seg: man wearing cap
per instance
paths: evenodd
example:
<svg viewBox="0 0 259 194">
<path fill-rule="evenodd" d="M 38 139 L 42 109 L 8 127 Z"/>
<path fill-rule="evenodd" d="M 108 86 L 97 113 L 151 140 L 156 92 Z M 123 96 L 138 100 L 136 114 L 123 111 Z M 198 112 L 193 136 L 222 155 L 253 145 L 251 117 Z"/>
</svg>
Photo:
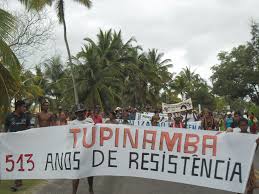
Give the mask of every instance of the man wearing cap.
<svg viewBox="0 0 259 194">
<path fill-rule="evenodd" d="M 30 118 L 25 114 L 26 110 L 26 104 L 24 101 L 20 100 L 18 100 L 15 104 L 15 111 L 10 114 L 6 117 L 5 124 L 5 131 L 8 132 L 16 132 L 25 130 L 30 128 Z M 18 190 L 22 185 L 22 180 L 15 180 L 14 182 L 14 186 L 11 187 L 11 190 L 14 192 Z"/>
<path fill-rule="evenodd" d="M 76 120 L 73 120 L 71 123 L 71 125 L 75 125 L 84 124 L 94 123 L 94 122 L 91 117 L 86 118 L 86 108 L 81 104 L 77 104 L 75 110 Z M 72 194 L 76 194 L 78 189 L 80 179 L 76 179 L 72 181 L 72 187 L 73 189 Z M 88 177 L 89 191 L 90 194 L 93 194 L 93 177 Z"/>
<path fill-rule="evenodd" d="M 93 119 L 90 117 L 86 117 L 86 108 L 83 106 L 85 105 L 79 104 L 77 106 L 76 104 L 75 111 L 76 119 L 71 122 L 71 124 L 75 125 L 78 124 L 83 124 L 94 123 Z"/>
</svg>

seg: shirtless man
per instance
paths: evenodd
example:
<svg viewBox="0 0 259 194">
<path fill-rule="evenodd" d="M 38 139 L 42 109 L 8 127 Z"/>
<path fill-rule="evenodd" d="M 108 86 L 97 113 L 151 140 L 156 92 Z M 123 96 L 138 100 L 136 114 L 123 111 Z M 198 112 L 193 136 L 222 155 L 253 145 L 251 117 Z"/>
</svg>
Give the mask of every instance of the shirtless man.
<svg viewBox="0 0 259 194">
<path fill-rule="evenodd" d="M 37 127 L 47 127 L 52 126 L 54 125 L 53 120 L 53 114 L 49 112 L 48 111 L 49 107 L 49 103 L 46 101 L 41 104 L 41 112 L 37 114 Z"/>
<path fill-rule="evenodd" d="M 59 106 L 58 109 L 59 111 L 57 115 L 58 119 L 58 125 L 67 125 L 67 117 L 65 113 L 63 111 L 61 106 Z"/>
</svg>

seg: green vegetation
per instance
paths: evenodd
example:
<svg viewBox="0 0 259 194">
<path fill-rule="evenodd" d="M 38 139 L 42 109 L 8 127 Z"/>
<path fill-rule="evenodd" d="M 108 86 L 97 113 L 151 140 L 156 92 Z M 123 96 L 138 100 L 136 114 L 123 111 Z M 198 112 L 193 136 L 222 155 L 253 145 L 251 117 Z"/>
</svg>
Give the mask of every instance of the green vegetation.
<svg viewBox="0 0 259 194">
<path fill-rule="evenodd" d="M 43 182 L 39 180 L 24 180 L 23 182 L 23 186 L 19 191 L 15 192 L 15 193 L 20 194 L 28 194 L 32 193 L 29 191 L 34 187 L 40 184 L 41 183 Z M 13 181 L 3 181 L 3 179 L 0 183 L 0 194 L 13 194 L 14 192 L 11 191 L 10 188 L 13 184 Z"/>
<path fill-rule="evenodd" d="M 149 106 L 160 108 L 162 102 L 171 103 L 179 102 L 184 98 L 192 98 L 195 108 L 199 103 L 204 108 L 221 111 L 226 109 L 227 104 L 234 110 L 249 110 L 258 113 L 259 99 L 259 31 L 257 23 L 251 24 L 251 40 L 245 44 L 238 46 L 227 52 L 220 52 L 218 56 L 220 63 L 212 67 L 213 74 L 211 80 L 213 85 L 209 84 L 189 67 L 182 68 L 184 69 L 176 76 L 170 59 L 165 59 L 162 53 L 155 49 L 143 50 L 134 38 L 124 41 L 122 31 L 102 30 L 97 34 L 97 38 L 93 40 L 86 37 L 81 51 L 72 56 L 67 39 L 65 16 L 69 17 L 69 14 L 65 15 L 64 9 L 64 1 L 40 0 L 20 0 L 29 11 L 40 10 L 55 3 L 58 18 L 64 29 L 64 38 L 67 51 L 68 59 L 63 59 L 59 56 L 49 56 L 49 59 L 40 64 L 36 64 L 33 70 L 26 69 L 25 65 L 21 65 L 15 54 L 7 43 L 8 37 L 16 28 L 16 19 L 9 13 L 0 9 L 0 108 L 1 116 L 9 110 L 11 102 L 20 98 L 25 99 L 35 106 L 41 102 L 43 98 L 48 98 L 51 102 L 52 107 L 56 109 L 59 104 L 69 111 L 73 105 L 78 102 L 84 103 L 90 108 L 99 105 L 105 112 L 118 106 L 131 106 L 139 108 Z M 88 0 L 77 1 L 87 8 L 91 8 L 92 2 Z"/>
<path fill-rule="evenodd" d="M 34 0 L 18 0 L 25 5 L 28 10 L 37 10 L 37 11 L 41 10 L 46 6 L 51 6 L 55 1 L 55 4 L 57 15 L 59 22 L 59 23 L 63 25 L 64 33 L 64 39 L 67 51 L 69 63 L 68 63 L 71 69 L 71 72 L 70 72 L 72 80 L 74 93 L 75 104 L 78 104 L 79 102 L 78 93 L 76 83 L 77 83 L 74 76 L 74 69 L 72 61 L 72 57 L 70 49 L 68 42 L 67 35 L 67 29 L 65 15 L 65 10 L 64 5 L 65 7 L 65 1 L 63 0 L 55 0 L 57 1 L 49 0 L 40 0 L 42 1 Z M 89 0 L 73 0 L 83 5 L 88 8 L 90 8 L 92 4 L 93 3 Z"/>
<path fill-rule="evenodd" d="M 220 96 L 225 96 L 228 101 L 239 100 L 246 100 L 251 102 L 258 106 L 259 104 L 259 41 L 259 31 L 258 24 L 254 23 L 251 26 L 251 40 L 245 44 L 234 48 L 229 52 L 219 52 L 218 56 L 220 64 L 216 65 L 212 67 L 213 74 L 211 78 L 212 78 L 213 88 L 213 93 L 214 93 Z"/>
</svg>

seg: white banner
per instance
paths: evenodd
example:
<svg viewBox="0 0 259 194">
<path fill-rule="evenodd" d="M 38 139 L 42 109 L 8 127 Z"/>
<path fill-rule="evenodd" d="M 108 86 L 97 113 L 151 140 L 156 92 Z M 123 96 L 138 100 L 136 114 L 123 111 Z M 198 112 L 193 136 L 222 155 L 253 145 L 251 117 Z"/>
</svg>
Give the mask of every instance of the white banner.
<svg viewBox="0 0 259 194">
<path fill-rule="evenodd" d="M 151 121 L 151 120 L 154 115 L 155 114 L 150 112 L 148 113 L 136 113 L 136 117 L 135 120 L 150 121 Z M 168 120 L 168 115 L 163 113 L 159 113 L 159 116 L 161 120 Z"/>
<path fill-rule="evenodd" d="M 138 126 L 152 126 L 152 125 L 151 121 L 141 120 L 130 120 L 129 119 L 128 124 Z M 189 129 L 195 130 L 199 130 L 203 129 L 201 127 L 201 121 L 197 121 L 193 122 L 187 122 L 187 124 L 186 128 Z M 158 122 L 158 127 L 168 127 L 172 126 L 172 123 L 174 122 L 169 122 L 165 121 L 167 122 Z"/>
<path fill-rule="evenodd" d="M 133 125 L 138 126 L 152 126 L 152 124 L 150 120 L 127 120 L 125 121 L 121 119 L 117 119 L 118 123 L 121 124 Z M 161 127 L 170 127 L 172 123 L 173 122 L 161 121 L 163 122 L 158 122 L 158 125 L 156 126 Z"/>
<path fill-rule="evenodd" d="M 152 124 L 150 120 L 127 120 L 125 124 L 139 126 L 152 126 Z M 186 128 L 189 129 L 195 130 L 199 130 L 203 129 L 201 127 L 201 121 L 197 121 L 193 122 L 187 122 L 187 124 Z M 169 122 L 165 120 L 165 121 L 158 122 L 157 128 L 158 127 L 171 127 L 173 122 Z M 118 124 L 123 124 L 124 120 L 120 119 L 118 119 L 116 120 L 120 123 Z"/>
<path fill-rule="evenodd" d="M 134 125 L 135 121 L 136 120 L 125 120 L 121 119 L 117 119 L 115 120 L 119 123 L 117 124 L 123 124 Z"/>
<path fill-rule="evenodd" d="M 174 104 L 170 104 L 162 103 L 162 112 L 165 113 L 173 113 L 180 112 L 193 109 L 192 102 L 191 98 L 186 100 L 179 103 Z"/>
<path fill-rule="evenodd" d="M 146 127 L 123 125 L 101 124 L 96 125 L 88 124 L 90 125 L 68 126 L 59 126 L 55 127 L 31 129 L 26 131 L 14 133 L 4 133 L 0 134 L 0 179 L 72 179 L 93 176 L 102 176 L 106 175 L 115 176 L 130 176 L 148 178 L 190 184 L 241 193 L 244 193 L 255 151 L 257 135 L 235 133 L 222 133 L 211 131 L 164 128 L 156 127 Z"/>
<path fill-rule="evenodd" d="M 125 124 L 139 126 L 151 126 L 151 120 L 129 120 L 117 119 L 115 120 L 119 123 L 117 124 Z M 164 119 L 164 120 L 159 122 L 158 126 L 166 127 L 170 127 L 170 126 L 172 122 L 168 122 L 168 121 Z"/>
<path fill-rule="evenodd" d="M 202 121 L 197 121 L 193 122 L 187 122 L 187 124 L 186 128 L 188 129 L 197 130 L 201 130 L 202 129 L 201 122 Z"/>
<path fill-rule="evenodd" d="M 151 121 L 141 120 L 134 120 L 134 125 L 137 126 L 152 126 L 152 125 Z M 158 127 L 170 127 L 172 123 L 173 122 L 158 122 L 157 128 Z"/>
</svg>

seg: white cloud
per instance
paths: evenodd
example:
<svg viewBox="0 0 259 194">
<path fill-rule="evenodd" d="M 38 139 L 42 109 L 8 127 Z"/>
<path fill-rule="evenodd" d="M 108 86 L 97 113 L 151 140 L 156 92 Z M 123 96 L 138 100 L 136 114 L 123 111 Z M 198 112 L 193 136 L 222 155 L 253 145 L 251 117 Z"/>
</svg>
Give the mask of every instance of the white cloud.
<svg viewBox="0 0 259 194">
<path fill-rule="evenodd" d="M 190 66 L 203 76 L 207 81 L 211 74 L 210 67 L 217 63 L 217 55 L 220 50 L 230 49 L 234 46 L 244 43 L 250 39 L 250 30 L 249 25 L 251 19 L 259 19 L 259 14 L 258 10 L 259 4 L 259 0 L 163 0 L 159 1 L 155 0 L 93 0 L 93 7 L 89 10 L 71 0 L 66 2 L 66 15 L 69 41 L 73 55 L 79 51 L 85 37 L 89 37 L 94 38 L 100 29 L 107 29 L 112 28 L 117 30 L 121 29 L 125 40 L 133 36 L 138 40 L 138 43 L 146 49 L 151 48 L 156 48 L 165 53 L 165 56 L 171 58 L 174 65 L 172 71 L 180 72 L 181 67 Z M 58 25 L 55 32 L 56 37 L 55 50 L 66 56 L 66 51 L 63 39 L 63 31 L 62 26 Z M 18 0 L 11 0 L 11 6 L 17 6 Z M 50 17 L 55 17 L 54 8 Z M 38 59 L 32 57 L 32 62 Z"/>
</svg>

